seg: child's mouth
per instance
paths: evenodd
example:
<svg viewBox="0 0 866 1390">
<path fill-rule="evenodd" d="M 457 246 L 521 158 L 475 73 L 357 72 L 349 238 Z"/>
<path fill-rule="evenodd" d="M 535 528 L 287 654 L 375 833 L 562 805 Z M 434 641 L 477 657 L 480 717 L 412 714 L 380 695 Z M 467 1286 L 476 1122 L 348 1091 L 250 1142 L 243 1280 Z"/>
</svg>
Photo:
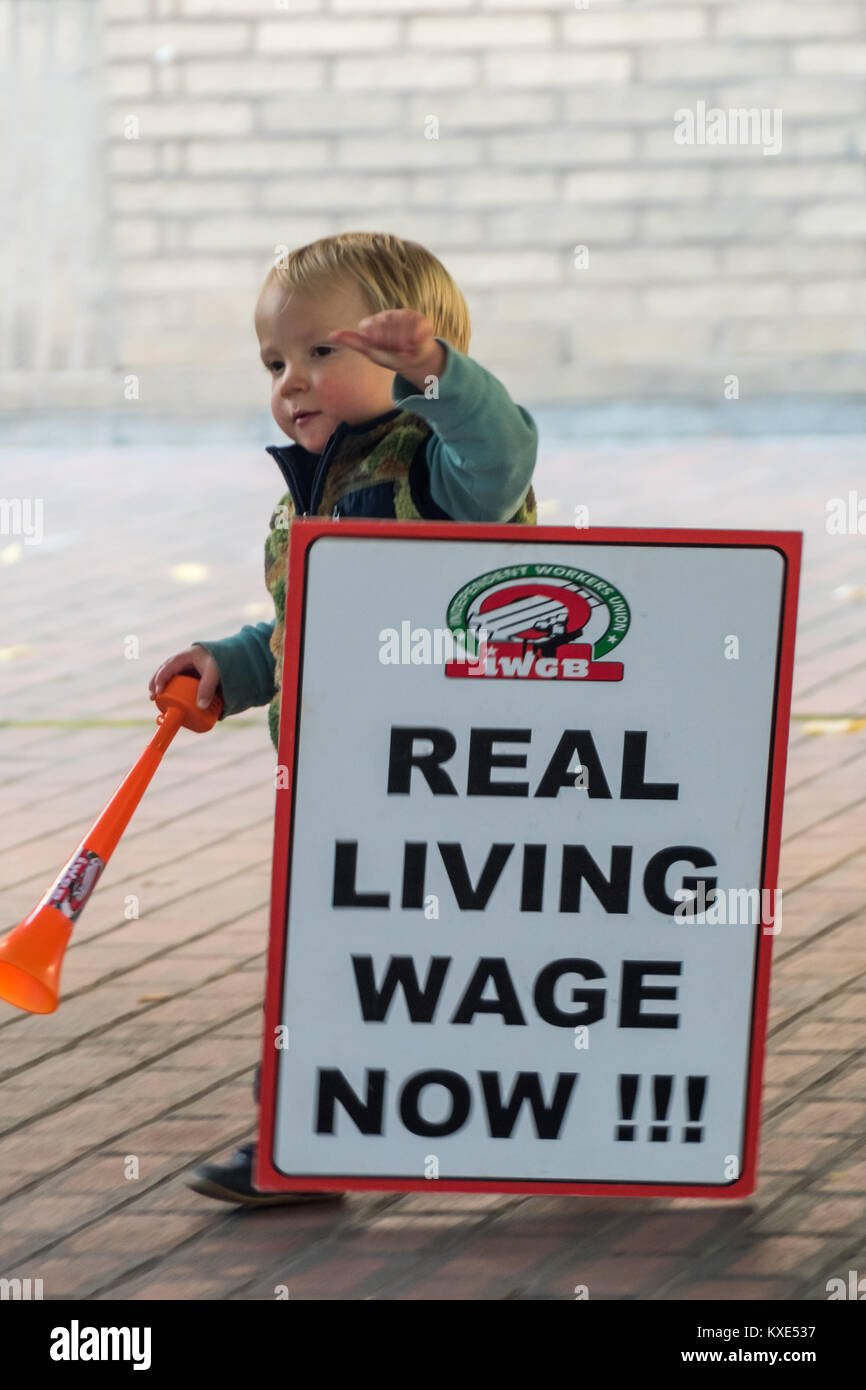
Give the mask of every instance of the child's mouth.
<svg viewBox="0 0 866 1390">
<path fill-rule="evenodd" d="M 302 412 L 294 417 L 293 422 L 296 425 L 304 423 L 311 418 L 313 418 L 321 412 Z"/>
</svg>

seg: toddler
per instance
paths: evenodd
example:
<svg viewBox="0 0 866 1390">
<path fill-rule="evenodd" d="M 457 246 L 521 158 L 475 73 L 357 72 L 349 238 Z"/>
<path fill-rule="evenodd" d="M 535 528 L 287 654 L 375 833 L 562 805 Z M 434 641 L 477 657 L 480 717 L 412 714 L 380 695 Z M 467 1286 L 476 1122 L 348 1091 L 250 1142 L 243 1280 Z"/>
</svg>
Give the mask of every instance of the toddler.
<svg viewBox="0 0 866 1390">
<path fill-rule="evenodd" d="M 207 706 L 218 689 L 224 702 L 220 719 L 265 704 L 273 747 L 278 747 L 289 525 L 295 515 L 536 524 L 536 503 L 530 481 L 536 461 L 538 431 L 528 411 L 513 402 L 501 382 L 467 355 L 470 317 L 462 294 L 439 260 L 421 245 L 389 234 L 350 231 L 302 246 L 268 272 L 254 312 L 262 363 L 270 378 L 271 414 L 290 445 L 268 447 L 288 489 L 273 513 L 265 546 L 265 579 L 274 604 L 275 620 L 246 625 L 234 636 L 195 642 L 163 663 L 150 680 L 151 699 L 177 674 L 199 675 L 199 705 Z M 242 1146 L 225 1164 L 198 1167 L 189 1186 L 208 1196 L 253 1206 L 340 1199 L 335 1193 L 262 1193 L 252 1186 L 254 1143 Z M 258 1103 L 258 1068 L 253 1092 Z"/>
</svg>

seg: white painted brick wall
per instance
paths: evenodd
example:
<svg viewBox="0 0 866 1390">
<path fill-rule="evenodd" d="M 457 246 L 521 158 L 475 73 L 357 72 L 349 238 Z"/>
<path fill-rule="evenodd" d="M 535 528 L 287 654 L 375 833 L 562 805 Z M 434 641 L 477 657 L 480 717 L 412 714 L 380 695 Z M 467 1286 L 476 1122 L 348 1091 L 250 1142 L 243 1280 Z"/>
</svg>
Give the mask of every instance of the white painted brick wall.
<svg viewBox="0 0 866 1390">
<path fill-rule="evenodd" d="M 384 90 L 410 93 L 419 90 L 446 93 L 455 90 L 478 89 L 481 84 L 478 58 L 456 54 L 434 54 L 401 50 L 387 55 L 378 55 L 360 59 L 340 57 L 336 59 L 331 75 L 334 89 L 357 94 L 359 119 L 366 93 L 378 93 Z"/>
<path fill-rule="evenodd" d="M 124 24 L 114 23 L 105 25 L 104 51 L 106 62 L 131 58 L 150 58 L 153 53 L 164 46 L 173 47 L 181 61 L 190 56 L 234 53 L 248 46 L 251 30 L 250 24 L 209 21 L 178 23 L 165 22 Z"/>
<path fill-rule="evenodd" d="M 281 141 L 277 139 L 241 139 L 221 141 L 190 140 L 186 146 L 186 172 L 188 176 L 225 174 L 230 175 L 244 174 L 252 180 L 263 181 L 292 173 L 294 177 L 306 176 L 308 170 L 328 169 L 334 143 L 323 139 L 304 138 Z"/>
<path fill-rule="evenodd" d="M 137 410 L 220 413 L 268 408 L 250 324 L 254 300 L 277 244 L 295 245 L 352 227 L 387 230 L 428 244 L 460 282 L 474 319 L 472 351 L 526 403 L 721 395 L 724 375 L 739 373 L 742 392 L 863 390 L 866 372 L 866 2 L 848 0 L 590 0 L 585 10 L 570 0 L 287 0 L 110 0 L 91 0 L 101 13 L 101 54 L 94 60 L 104 121 L 84 136 L 106 185 L 104 262 L 112 267 L 114 346 L 91 371 L 101 390 L 134 371 L 144 384 Z M 782 111 L 782 149 L 772 156 L 755 145 L 677 144 L 674 112 L 705 106 Z M 73 25 L 83 0 L 68 0 L 62 23 Z M 577 245 L 590 248 L 588 268 L 573 265 Z M 123 135 L 130 115 L 139 121 L 139 139 Z M 438 140 L 424 138 L 430 116 L 438 119 Z M 26 385 L 26 362 L 7 362 Z"/>
<path fill-rule="evenodd" d="M 590 7 L 578 13 L 564 16 L 561 33 L 567 41 L 580 46 L 649 44 L 653 45 L 678 44 L 685 40 L 702 38 L 707 34 L 711 19 L 709 12 L 697 6 L 670 10 L 638 9 L 632 6 L 603 9 Z"/>
<path fill-rule="evenodd" d="M 238 136 L 250 134 L 254 127 L 254 108 L 250 102 L 239 100 L 220 102 L 213 101 L 179 102 L 169 101 L 161 103 L 141 100 L 135 101 L 132 107 L 129 102 L 116 104 L 112 127 L 120 132 L 127 115 L 135 115 L 139 124 L 139 138 L 148 142 L 168 138 L 186 139 L 190 137 L 205 134 Z"/>
<path fill-rule="evenodd" d="M 544 16 L 491 15 L 487 17 L 450 15 L 444 21 L 442 17 L 410 19 L 405 30 L 405 38 L 410 47 L 422 50 L 447 48 L 452 51 L 467 49 L 487 51 L 496 47 L 512 46 L 521 50 L 526 46 L 549 48 L 554 40 L 554 24 L 552 18 Z"/>
<path fill-rule="evenodd" d="M 717 18 L 715 32 L 721 36 L 792 39 L 806 36 L 821 39 L 831 35 L 862 35 L 863 25 L 862 6 L 855 4 L 832 4 L 792 3 L 788 0 L 775 0 L 775 3 L 734 4 L 723 6 Z"/>
<path fill-rule="evenodd" d="M 355 19 L 322 16 L 318 18 L 299 20 L 289 18 L 276 22 L 261 22 L 256 26 L 255 48 L 258 53 L 269 56 L 280 54 L 316 56 L 320 54 L 374 51 L 378 54 L 396 54 L 400 34 L 400 21 L 385 18 Z"/>
<path fill-rule="evenodd" d="M 793 50 L 792 67 L 794 72 L 809 74 L 831 74 L 862 75 L 866 74 L 866 43 L 841 43 L 836 43 L 796 45 Z"/>
</svg>

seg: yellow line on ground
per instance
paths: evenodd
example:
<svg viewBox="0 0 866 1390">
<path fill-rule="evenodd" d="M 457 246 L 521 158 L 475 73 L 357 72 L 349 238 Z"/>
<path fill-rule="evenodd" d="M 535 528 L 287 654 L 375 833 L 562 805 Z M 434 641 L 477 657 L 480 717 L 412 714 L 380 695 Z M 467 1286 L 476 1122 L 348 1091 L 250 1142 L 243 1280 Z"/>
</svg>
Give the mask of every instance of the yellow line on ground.
<svg viewBox="0 0 866 1390">
<path fill-rule="evenodd" d="M 38 728 L 42 727 L 81 728 L 155 727 L 155 720 L 140 718 L 124 719 L 50 719 L 38 720 L 16 719 L 0 719 L 0 728 Z M 791 713 L 791 722 L 805 722 L 840 727 L 847 724 L 846 732 L 856 731 L 866 726 L 866 715 L 856 714 L 805 714 Z M 263 721 L 234 717 L 229 721 L 222 721 L 226 726 L 238 728 L 258 727 Z"/>
</svg>

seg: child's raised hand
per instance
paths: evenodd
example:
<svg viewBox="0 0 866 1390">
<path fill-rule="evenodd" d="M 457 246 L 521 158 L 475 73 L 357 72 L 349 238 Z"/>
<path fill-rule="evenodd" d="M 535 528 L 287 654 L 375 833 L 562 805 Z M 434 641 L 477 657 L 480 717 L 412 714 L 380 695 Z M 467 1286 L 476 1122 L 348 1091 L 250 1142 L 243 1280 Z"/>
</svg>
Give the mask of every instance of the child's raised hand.
<svg viewBox="0 0 866 1390">
<path fill-rule="evenodd" d="M 171 657 L 159 667 L 152 677 L 149 684 L 150 698 L 154 699 L 174 676 L 180 675 L 200 676 L 197 700 L 198 707 L 206 707 L 211 703 L 220 680 L 219 670 L 212 656 L 202 647 L 195 644 L 189 648 Z"/>
<path fill-rule="evenodd" d="M 363 353 L 375 363 L 405 375 L 412 373 L 440 375 L 445 364 L 445 353 L 440 343 L 436 341 L 431 323 L 423 314 L 407 309 L 382 311 L 360 320 L 357 330 L 335 330 L 328 334 L 329 339 L 340 342 Z"/>
</svg>

